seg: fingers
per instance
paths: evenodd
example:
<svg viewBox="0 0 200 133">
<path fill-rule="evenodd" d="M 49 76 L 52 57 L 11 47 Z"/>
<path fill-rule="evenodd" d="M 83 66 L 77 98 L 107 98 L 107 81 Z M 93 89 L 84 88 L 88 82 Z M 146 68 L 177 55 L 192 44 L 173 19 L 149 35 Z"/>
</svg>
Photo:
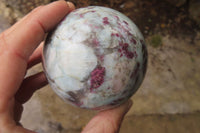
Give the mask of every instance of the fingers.
<svg viewBox="0 0 200 133">
<path fill-rule="evenodd" d="M 22 104 L 29 100 L 35 91 L 39 89 L 47 84 L 47 81 L 45 76 L 43 72 L 41 72 L 39 73 L 34 75 L 26 78 L 21 85 L 20 89 L 18 91 L 15 96 L 16 100 L 20 103 Z"/>
<path fill-rule="evenodd" d="M 41 87 L 45 86 L 47 83 L 45 76 L 44 78 L 44 73 L 42 72 L 40 73 L 39 73 L 30 77 L 26 78 L 23 82 L 21 86 L 16 95 L 16 97 L 21 104 L 22 104 L 29 100 L 34 92 Z M 42 51 L 44 43 L 43 41 L 37 48 L 34 52 L 30 57 L 28 61 L 28 65 L 27 69 L 31 68 L 33 66 L 41 62 L 42 56 L 41 58 L 42 54 Z M 31 85 L 35 83 L 35 86 Z"/>
<path fill-rule="evenodd" d="M 17 124 L 21 124 L 18 122 L 20 121 L 23 110 L 23 108 L 22 104 L 15 100 L 14 107 L 14 119 Z"/>
<path fill-rule="evenodd" d="M 131 107 L 132 106 L 132 102 L 130 99 L 129 101 L 123 104 L 116 108 L 109 110 L 103 111 L 97 114 L 87 125 L 84 129 L 82 133 L 102 133 L 106 132 L 111 133 L 116 133 L 118 132 L 122 121 L 125 115 Z"/>
<path fill-rule="evenodd" d="M 16 53 L 21 57 L 27 60 L 34 50 L 43 39 L 44 39 L 45 33 L 53 29 L 63 18 L 68 13 L 72 10 L 68 4 L 64 1 L 58 1 L 53 3 L 46 6 L 41 7 L 32 12 L 20 22 L 13 28 L 11 33 L 10 31 L 5 37 L 6 44 L 8 45 L 9 49 Z"/>
<path fill-rule="evenodd" d="M 69 5 L 64 1 L 58 1 L 42 7 L 32 12 L 15 25 L 9 30 L 5 31 L 4 33 L 0 35 L 0 58 L 1 62 L 3 62 L 0 66 L 0 73 L 1 71 L 0 80 L 0 100 L 5 103 L 14 96 L 22 81 L 26 72 L 27 62 L 30 56 L 34 50 L 44 38 L 46 32 L 52 29 L 71 11 L 73 7 Z M 0 105 L 0 109 L 5 108 Z"/>
<path fill-rule="evenodd" d="M 37 48 L 34 52 L 30 57 L 28 61 L 28 64 L 27 69 L 28 69 L 37 64 L 41 62 L 42 58 L 42 53 L 44 42 L 42 42 Z"/>
</svg>

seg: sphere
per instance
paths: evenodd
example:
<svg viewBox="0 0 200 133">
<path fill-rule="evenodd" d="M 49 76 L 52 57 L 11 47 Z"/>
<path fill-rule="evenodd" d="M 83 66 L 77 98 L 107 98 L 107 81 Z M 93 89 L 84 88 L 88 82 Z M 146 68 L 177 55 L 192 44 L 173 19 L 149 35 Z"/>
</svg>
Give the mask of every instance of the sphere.
<svg viewBox="0 0 200 133">
<path fill-rule="evenodd" d="M 47 37 L 43 51 L 43 65 L 46 76 L 51 87 L 63 100 L 82 108 L 98 110 L 102 110 L 112 108 L 121 104 L 129 99 L 139 87 L 143 81 L 147 66 L 147 51 L 144 39 L 141 33 L 135 24 L 131 20 L 121 13 L 115 10 L 109 8 L 96 6 L 89 6 L 91 7 L 81 8 L 73 11 L 65 17 L 55 30 L 50 33 Z"/>
</svg>

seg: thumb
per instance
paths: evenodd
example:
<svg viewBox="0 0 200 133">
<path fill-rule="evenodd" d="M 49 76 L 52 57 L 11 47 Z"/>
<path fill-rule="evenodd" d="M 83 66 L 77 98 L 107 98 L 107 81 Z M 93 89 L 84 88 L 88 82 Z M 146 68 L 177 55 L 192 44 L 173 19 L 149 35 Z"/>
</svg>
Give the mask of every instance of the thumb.
<svg viewBox="0 0 200 133">
<path fill-rule="evenodd" d="M 112 109 L 99 112 L 96 116 L 92 118 L 92 119 L 86 126 L 82 132 L 83 133 L 115 133 L 119 132 L 120 127 L 124 117 L 127 112 L 128 112 L 132 105 L 132 101 L 130 99 L 129 101 L 123 104 L 118 107 Z"/>
</svg>

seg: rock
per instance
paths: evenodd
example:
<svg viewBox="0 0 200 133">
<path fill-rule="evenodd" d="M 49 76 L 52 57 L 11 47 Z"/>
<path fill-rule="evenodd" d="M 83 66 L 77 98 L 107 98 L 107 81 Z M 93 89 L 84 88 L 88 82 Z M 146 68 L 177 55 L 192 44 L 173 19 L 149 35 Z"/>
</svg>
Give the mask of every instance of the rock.
<svg viewBox="0 0 200 133">
<path fill-rule="evenodd" d="M 200 48 L 200 42 L 199 37 L 195 39 L 195 45 L 189 45 L 190 40 L 182 39 L 178 39 L 174 37 L 169 37 L 163 36 L 163 45 L 159 48 L 153 48 L 149 45 L 148 50 L 149 55 L 148 68 L 146 76 L 144 81 L 141 87 L 136 94 L 132 97 L 134 102 L 133 107 L 129 112 L 131 114 L 143 115 L 146 114 L 181 114 L 192 113 L 200 111 L 200 92 L 199 88 L 200 84 L 199 80 L 200 78 L 200 70 L 199 68 L 200 62 L 199 58 L 200 54 L 199 50 Z M 149 43 L 147 39 L 147 45 Z"/>
<path fill-rule="evenodd" d="M 76 106 L 83 108 L 95 109 L 105 109 L 116 106 L 126 101 L 139 87 L 144 77 L 146 71 L 147 55 L 146 47 L 144 43 L 144 38 L 134 23 L 124 15 L 114 10 L 103 7 L 88 7 L 79 9 L 70 13 L 52 33 L 47 37 L 46 44 L 44 48 L 44 67 L 49 83 L 56 93 L 65 100 Z"/>
</svg>

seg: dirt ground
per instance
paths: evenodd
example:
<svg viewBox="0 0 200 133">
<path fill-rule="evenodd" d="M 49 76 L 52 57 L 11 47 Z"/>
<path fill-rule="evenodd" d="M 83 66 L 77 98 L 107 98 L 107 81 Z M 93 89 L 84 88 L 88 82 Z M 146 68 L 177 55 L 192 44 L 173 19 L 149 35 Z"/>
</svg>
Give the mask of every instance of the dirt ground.
<svg viewBox="0 0 200 133">
<path fill-rule="evenodd" d="M 149 57 L 147 74 L 141 87 L 132 98 L 134 102 L 133 106 L 126 116 L 121 128 L 120 133 L 177 133 L 200 133 L 200 127 L 200 68 L 199 70 L 200 63 L 199 59 L 200 55 L 200 0 L 142 0 L 72 0 L 78 8 L 93 5 L 105 6 L 110 7 L 122 12 L 133 20 L 140 29 L 144 36 L 147 44 Z M 82 129 L 90 119 L 97 113 L 93 111 L 84 110 L 73 107 L 65 103 L 53 92 L 48 85 L 35 93 L 31 100 L 24 105 L 24 111 L 21 122 L 24 126 L 40 133 L 76 133 L 81 132 Z M 14 0 L 0 0 L 0 32 L 14 23 L 34 8 L 34 7 L 51 2 L 51 0 L 18 0 L 18 3 Z M 31 69 L 28 73 L 29 76 L 42 70 L 41 63 Z"/>
</svg>

